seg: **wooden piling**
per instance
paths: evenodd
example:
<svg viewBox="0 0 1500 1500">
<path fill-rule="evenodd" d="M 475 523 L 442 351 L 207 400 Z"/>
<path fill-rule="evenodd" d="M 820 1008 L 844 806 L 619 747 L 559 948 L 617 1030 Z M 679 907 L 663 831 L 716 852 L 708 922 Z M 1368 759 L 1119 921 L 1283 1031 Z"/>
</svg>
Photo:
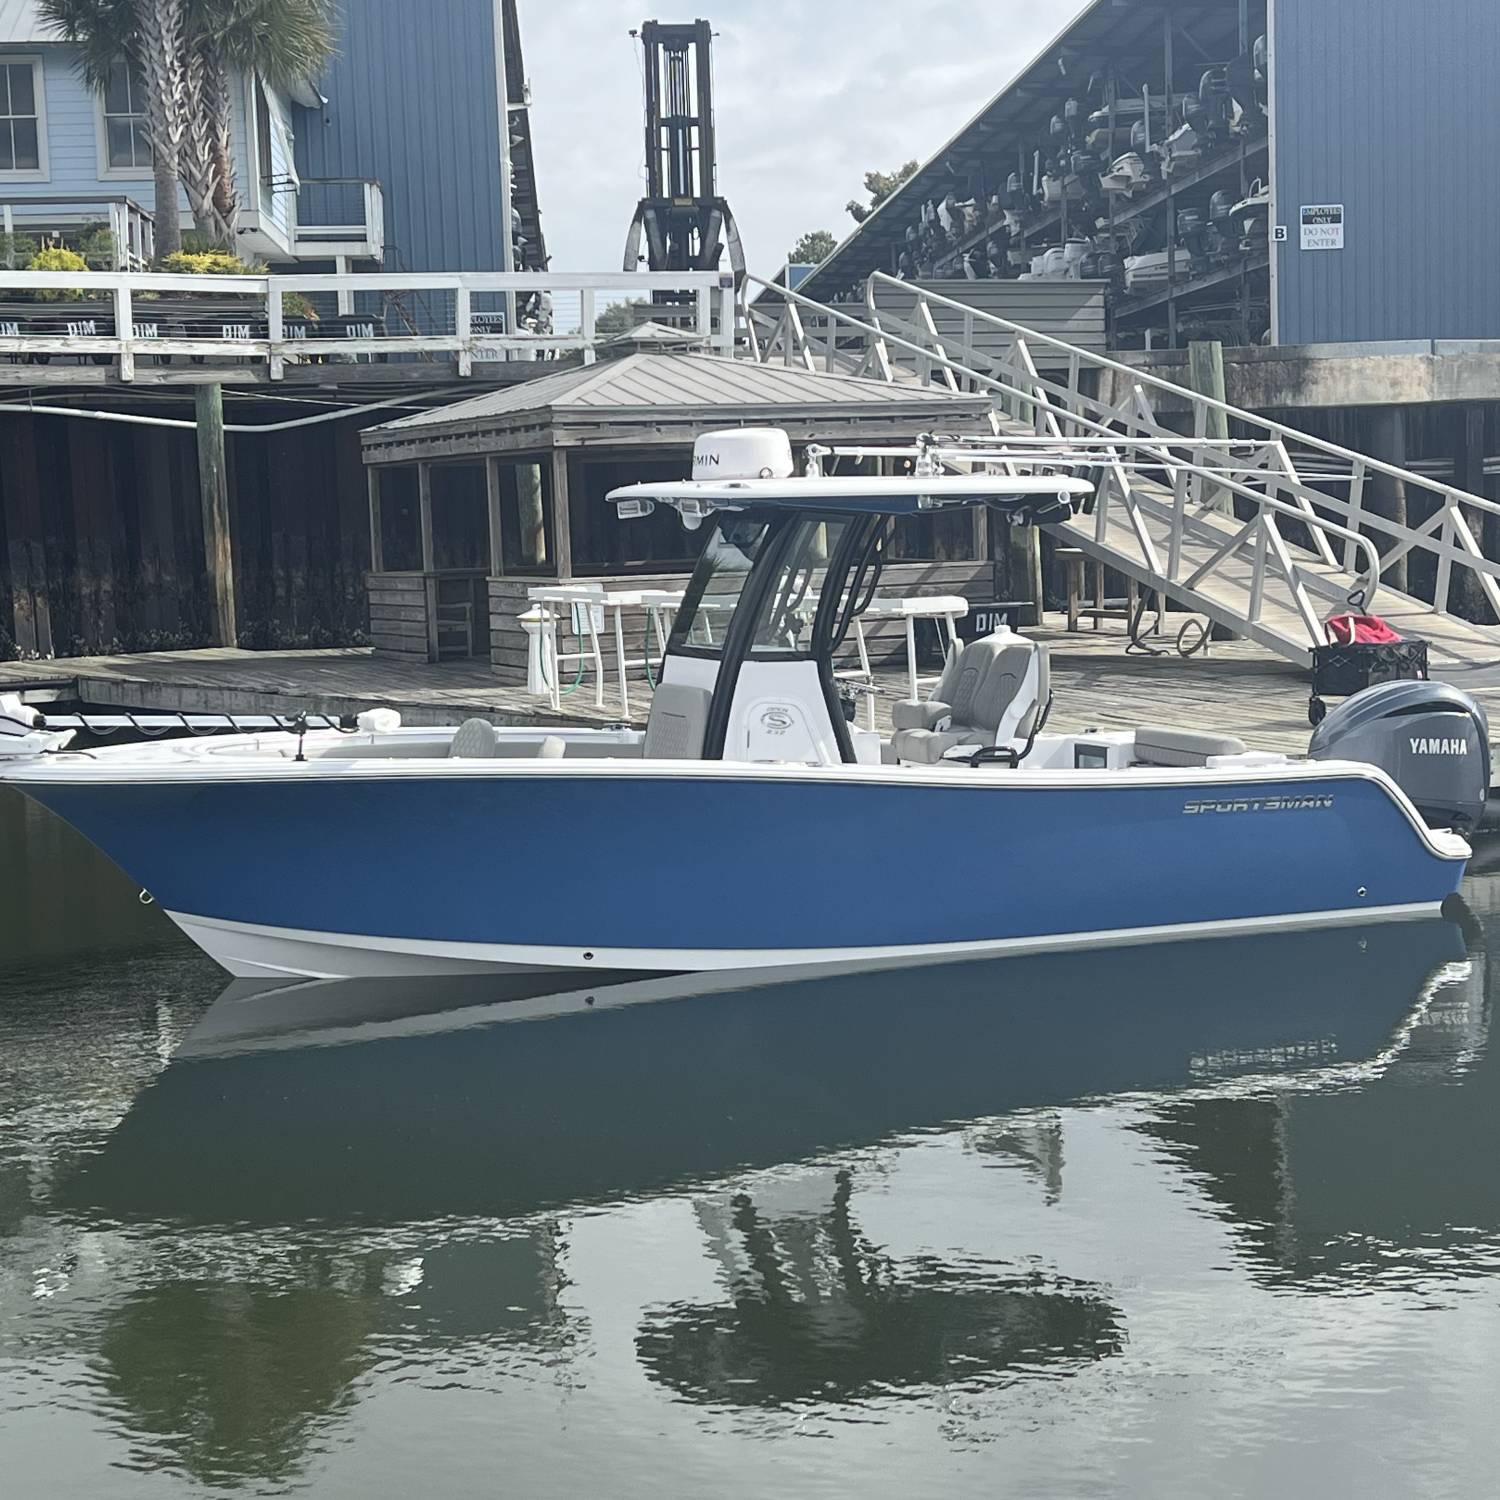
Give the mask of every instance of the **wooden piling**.
<svg viewBox="0 0 1500 1500">
<path fill-rule="evenodd" d="M 200 494 L 214 644 L 233 648 L 237 643 L 234 578 L 230 528 L 222 385 L 211 383 L 194 386 Z"/>
<path fill-rule="evenodd" d="M 1188 346 L 1189 362 L 1189 389 L 1222 405 L 1227 402 L 1223 344 L 1216 341 L 1190 341 Z M 1202 431 L 1195 430 L 1194 435 L 1210 441 L 1225 442 L 1230 437 L 1227 411 L 1212 407 L 1204 407 Z M 1202 497 L 1205 504 L 1227 513 L 1232 511 L 1231 491 L 1214 486 L 1206 489 Z"/>
</svg>

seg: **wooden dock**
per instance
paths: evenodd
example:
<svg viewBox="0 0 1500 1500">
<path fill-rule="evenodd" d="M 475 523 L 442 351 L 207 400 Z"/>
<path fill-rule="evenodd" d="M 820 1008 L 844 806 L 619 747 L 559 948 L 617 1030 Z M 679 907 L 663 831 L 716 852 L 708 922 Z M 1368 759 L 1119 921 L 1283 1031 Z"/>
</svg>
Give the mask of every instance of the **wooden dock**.
<svg viewBox="0 0 1500 1500">
<path fill-rule="evenodd" d="M 376 657 L 368 648 L 262 652 L 234 649 L 205 649 L 175 652 L 0 663 L 0 691 L 35 690 L 51 702 L 65 696 L 94 707 L 166 712 L 222 712 L 293 715 L 302 711 L 347 715 L 374 707 L 394 707 L 408 724 L 453 724 L 469 717 L 485 717 L 500 725 L 544 724 L 558 726 L 620 721 L 618 697 L 607 693 L 604 710 L 595 708 L 591 681 L 564 700 L 564 712 L 554 715 L 547 700 L 500 682 L 483 660 L 413 665 Z M 643 682 L 635 696 L 636 719 L 644 716 L 648 690 Z"/>
<path fill-rule="evenodd" d="M 71 698 L 96 706 L 163 711 L 270 713 L 353 713 L 376 705 L 396 708 L 408 724 L 454 723 L 475 715 L 501 724 L 583 725 L 623 719 L 612 675 L 607 678 L 604 708 L 595 707 L 591 680 L 565 698 L 560 715 L 545 700 L 498 681 L 484 661 L 410 664 L 375 657 L 368 649 L 265 652 L 214 649 L 137 655 L 0 663 L 0 691 L 30 689 L 40 702 Z M 1122 627 L 1068 633 L 1056 616 L 1044 628 L 1026 632 L 1051 647 L 1055 705 L 1050 727 L 1066 730 L 1129 727 L 1146 721 L 1237 735 L 1253 748 L 1295 752 L 1305 749 L 1309 733 L 1307 675 L 1261 646 L 1242 641 L 1213 644 L 1210 655 L 1197 657 L 1127 655 Z M 879 674 L 882 728 L 889 728 L 889 704 L 906 695 L 905 667 L 893 663 Z M 632 685 L 632 721 L 642 722 L 650 699 L 647 683 Z M 1476 687 L 1493 714 L 1500 715 L 1499 680 L 1493 688 Z"/>
</svg>

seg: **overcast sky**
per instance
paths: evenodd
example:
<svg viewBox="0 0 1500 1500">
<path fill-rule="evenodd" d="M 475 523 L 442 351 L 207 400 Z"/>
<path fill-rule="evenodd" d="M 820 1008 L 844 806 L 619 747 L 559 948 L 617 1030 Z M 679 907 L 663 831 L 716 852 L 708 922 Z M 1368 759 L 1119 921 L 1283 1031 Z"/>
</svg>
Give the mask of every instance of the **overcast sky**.
<svg viewBox="0 0 1500 1500">
<path fill-rule="evenodd" d="M 703 13 L 714 23 L 720 190 L 737 216 L 751 271 L 770 276 L 802 232 L 825 227 L 841 241 L 854 225 L 843 205 L 862 192 L 863 173 L 931 156 L 1083 8 L 1086 0 L 685 0 L 661 9 L 650 0 L 521 0 L 520 17 L 533 101 L 532 121 L 544 228 L 554 270 L 619 270 L 629 223 L 644 186 L 643 95 L 639 43 L 628 34 L 646 18 L 683 22 Z"/>
</svg>

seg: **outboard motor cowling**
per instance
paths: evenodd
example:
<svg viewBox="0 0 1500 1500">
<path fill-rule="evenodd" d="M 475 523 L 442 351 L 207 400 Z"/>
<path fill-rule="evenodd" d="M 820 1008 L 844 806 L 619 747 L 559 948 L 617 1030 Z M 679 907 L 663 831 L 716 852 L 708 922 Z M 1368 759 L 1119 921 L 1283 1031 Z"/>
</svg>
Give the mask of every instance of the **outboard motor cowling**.
<svg viewBox="0 0 1500 1500">
<path fill-rule="evenodd" d="M 1308 755 L 1315 760 L 1347 760 L 1374 764 L 1392 776 L 1431 826 L 1464 830 L 1478 829 L 1484 814 L 1490 785 L 1491 759 L 1487 714 L 1477 701 L 1466 693 L 1443 682 L 1404 680 L 1375 685 L 1347 699 L 1329 714 L 1312 736 Z"/>
</svg>

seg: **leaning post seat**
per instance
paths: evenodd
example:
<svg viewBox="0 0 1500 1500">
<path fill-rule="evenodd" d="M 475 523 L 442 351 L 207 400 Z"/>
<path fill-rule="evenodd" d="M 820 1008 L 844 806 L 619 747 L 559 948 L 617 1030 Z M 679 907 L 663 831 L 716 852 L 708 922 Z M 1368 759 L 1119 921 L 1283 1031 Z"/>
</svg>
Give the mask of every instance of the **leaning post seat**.
<svg viewBox="0 0 1500 1500">
<path fill-rule="evenodd" d="M 930 700 L 901 702 L 894 705 L 892 747 L 898 760 L 921 764 L 939 764 L 950 750 L 971 746 L 977 749 L 1029 738 L 1048 702 L 1050 674 L 1046 648 L 1006 629 L 971 643 L 960 652 L 952 652 Z"/>
</svg>

